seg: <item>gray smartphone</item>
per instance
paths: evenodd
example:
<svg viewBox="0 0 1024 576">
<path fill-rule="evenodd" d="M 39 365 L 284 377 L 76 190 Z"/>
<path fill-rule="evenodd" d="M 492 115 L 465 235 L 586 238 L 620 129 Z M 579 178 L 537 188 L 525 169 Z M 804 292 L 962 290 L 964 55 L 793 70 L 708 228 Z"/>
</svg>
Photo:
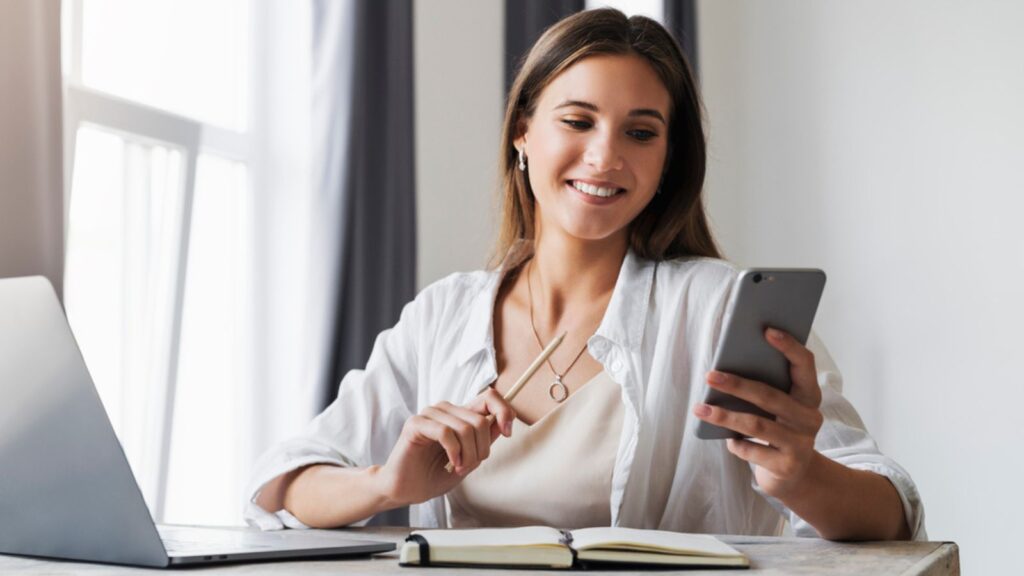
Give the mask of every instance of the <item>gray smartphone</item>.
<svg viewBox="0 0 1024 576">
<path fill-rule="evenodd" d="M 742 270 L 726 312 L 721 340 L 712 363 L 715 370 L 763 382 L 788 393 L 791 386 L 789 362 L 782 353 L 771 346 L 765 338 L 765 328 L 772 327 L 787 332 L 803 344 L 807 342 L 826 279 L 825 273 L 818 269 L 759 269 Z M 753 404 L 709 387 L 704 403 L 736 411 L 774 418 Z M 696 433 L 699 439 L 743 438 L 742 434 L 700 420 Z"/>
</svg>

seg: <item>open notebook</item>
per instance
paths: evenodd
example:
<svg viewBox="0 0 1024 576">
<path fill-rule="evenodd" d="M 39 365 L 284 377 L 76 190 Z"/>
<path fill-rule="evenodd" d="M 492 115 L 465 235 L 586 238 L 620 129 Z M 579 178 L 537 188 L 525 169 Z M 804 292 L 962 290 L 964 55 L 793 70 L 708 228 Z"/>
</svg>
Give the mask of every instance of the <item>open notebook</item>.
<svg viewBox="0 0 1024 576">
<path fill-rule="evenodd" d="M 579 568 L 591 565 L 610 563 L 641 565 L 749 567 L 749 561 L 746 556 L 712 536 L 653 530 L 602 527 L 564 531 L 548 527 L 534 527 L 452 530 L 429 530 L 415 531 L 408 537 L 401 550 L 400 565 L 481 565 L 518 567 Z"/>
</svg>

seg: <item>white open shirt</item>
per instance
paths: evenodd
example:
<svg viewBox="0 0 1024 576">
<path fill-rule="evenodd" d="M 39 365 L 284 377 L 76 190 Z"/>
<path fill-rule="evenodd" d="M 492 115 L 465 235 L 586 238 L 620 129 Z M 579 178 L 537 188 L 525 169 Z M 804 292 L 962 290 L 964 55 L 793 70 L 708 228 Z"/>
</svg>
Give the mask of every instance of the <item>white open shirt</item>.
<svg viewBox="0 0 1024 576">
<path fill-rule="evenodd" d="M 700 440 L 694 435 L 699 420 L 691 415 L 691 408 L 705 397 L 706 383 L 737 269 L 720 259 L 694 258 L 655 262 L 627 253 L 603 320 L 588 342 L 588 351 L 621 387 L 625 408 L 609 503 L 613 526 L 724 534 L 777 535 L 786 517 L 798 536 L 817 536 L 817 532 L 778 501 L 759 492 L 750 465 L 728 452 L 724 440 Z M 442 400 L 465 405 L 497 378 L 492 323 L 495 297 L 511 255 L 498 270 L 455 273 L 427 287 L 403 309 L 398 323 L 378 336 L 365 369 L 349 371 L 341 382 L 336 400 L 310 423 L 303 433 L 270 449 L 256 463 L 244 516 L 249 524 L 265 529 L 304 526 L 284 510 L 265 511 L 254 502 L 261 488 L 279 475 L 314 462 L 354 467 L 385 464 L 407 418 Z M 925 539 L 923 506 L 910 474 L 880 451 L 851 404 L 841 395 L 842 378 L 823 344 L 812 334 L 807 344 L 816 357 L 824 423 L 815 442 L 818 452 L 849 467 L 872 471 L 888 478 L 898 491 L 914 539 Z M 410 524 L 420 527 L 448 527 L 444 496 L 410 507 Z"/>
</svg>

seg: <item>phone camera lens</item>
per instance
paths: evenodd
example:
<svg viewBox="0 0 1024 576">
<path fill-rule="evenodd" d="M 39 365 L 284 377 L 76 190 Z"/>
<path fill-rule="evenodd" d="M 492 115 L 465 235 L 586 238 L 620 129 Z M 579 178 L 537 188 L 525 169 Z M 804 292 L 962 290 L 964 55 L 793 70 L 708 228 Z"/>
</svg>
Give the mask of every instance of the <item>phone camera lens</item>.
<svg viewBox="0 0 1024 576">
<path fill-rule="evenodd" d="M 762 274 L 758 273 L 753 276 L 753 282 L 755 283 L 759 283 L 763 280 Z"/>
</svg>

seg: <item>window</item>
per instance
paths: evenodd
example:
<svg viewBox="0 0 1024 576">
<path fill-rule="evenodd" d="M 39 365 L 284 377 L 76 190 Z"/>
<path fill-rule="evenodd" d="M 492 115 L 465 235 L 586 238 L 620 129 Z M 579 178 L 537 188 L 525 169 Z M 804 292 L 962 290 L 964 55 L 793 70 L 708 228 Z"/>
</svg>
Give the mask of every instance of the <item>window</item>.
<svg viewBox="0 0 1024 576">
<path fill-rule="evenodd" d="M 250 51 L 249 0 L 145 0 L 76 0 L 80 10 L 80 83 L 93 89 L 166 110 L 212 125 L 244 132 L 248 124 L 248 63 Z"/>
<path fill-rule="evenodd" d="M 69 320 L 113 425 L 156 521 L 228 524 L 240 521 L 241 488 L 250 451 L 245 419 L 250 412 L 251 341 L 247 336 L 251 313 L 253 192 L 261 121 L 254 113 L 253 32 L 261 4 L 240 0 L 64 0 L 66 102 L 65 125 L 69 171 L 65 296 Z"/>
</svg>

